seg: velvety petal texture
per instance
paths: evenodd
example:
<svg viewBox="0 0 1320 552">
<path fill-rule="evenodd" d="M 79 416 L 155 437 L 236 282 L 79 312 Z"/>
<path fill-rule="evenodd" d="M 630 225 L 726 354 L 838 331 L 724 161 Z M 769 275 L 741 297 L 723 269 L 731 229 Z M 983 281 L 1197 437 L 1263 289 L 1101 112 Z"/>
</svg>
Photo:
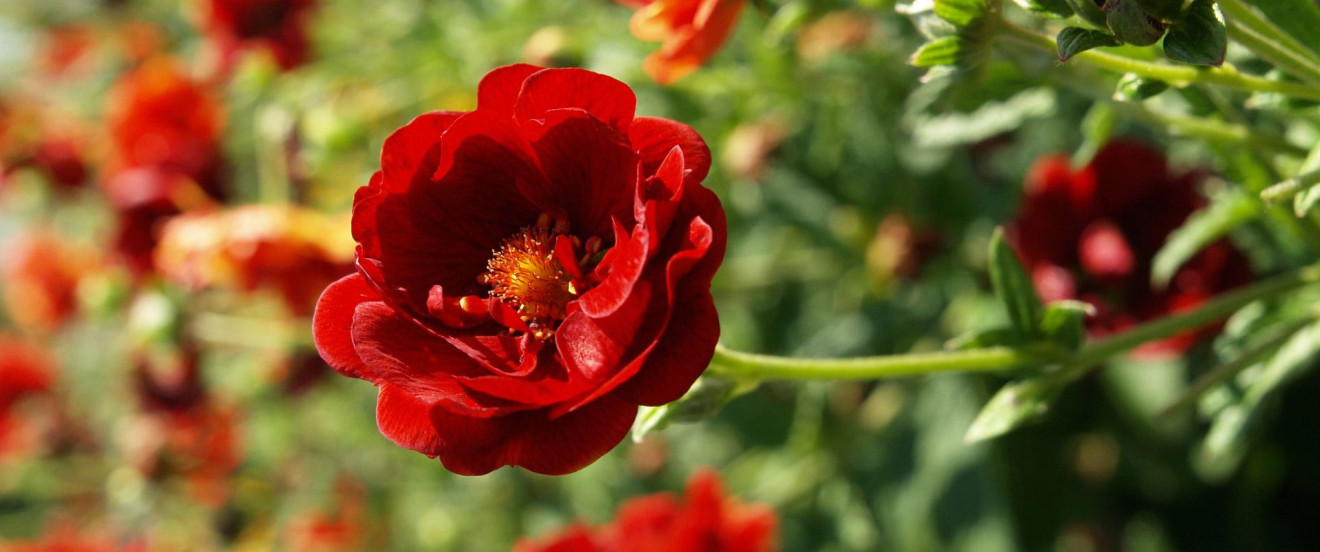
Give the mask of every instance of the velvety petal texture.
<svg viewBox="0 0 1320 552">
<path fill-rule="evenodd" d="M 394 133 L 384 144 L 380 171 L 356 194 L 352 225 L 358 271 L 327 287 L 317 306 L 312 328 L 320 355 L 340 373 L 372 382 L 380 388 L 376 416 L 381 433 L 397 444 L 437 458 L 452 472 L 476 475 L 510 464 L 543 474 L 565 474 L 584 467 L 616 446 L 629 430 L 639 406 L 663 404 L 681 397 L 708 365 L 720 330 L 709 285 L 723 258 L 726 240 L 725 217 L 718 198 L 700 183 L 709 170 L 710 152 L 696 131 L 675 121 L 634 116 L 636 100 L 628 86 L 607 76 L 583 70 L 514 65 L 493 70 L 480 84 L 476 111 L 426 113 Z"/>
</svg>

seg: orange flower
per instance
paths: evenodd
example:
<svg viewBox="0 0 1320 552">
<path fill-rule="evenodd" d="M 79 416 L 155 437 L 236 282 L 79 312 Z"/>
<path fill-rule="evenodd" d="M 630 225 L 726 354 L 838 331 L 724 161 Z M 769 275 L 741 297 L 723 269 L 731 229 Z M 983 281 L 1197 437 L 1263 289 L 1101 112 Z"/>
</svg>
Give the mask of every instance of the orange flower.
<svg viewBox="0 0 1320 552">
<path fill-rule="evenodd" d="M 343 223 L 318 212 L 291 206 L 271 205 L 253 205 L 218 212 L 181 215 L 168 221 L 162 230 L 160 244 L 156 252 L 156 267 L 162 275 L 180 284 L 194 288 L 217 287 L 249 291 L 268 286 L 282 294 L 291 312 L 300 315 L 311 315 L 321 290 L 352 269 L 354 243 L 337 230 Z"/>
<path fill-rule="evenodd" d="M 47 232 L 30 232 L 10 240 L 0 252 L 0 282 L 3 286 L 3 301 L 12 321 L 22 329 L 42 333 L 54 331 L 75 313 L 77 306 L 77 287 L 82 277 L 96 269 L 97 264 L 92 253 Z"/>
<path fill-rule="evenodd" d="M 692 72 L 714 55 L 728 36 L 746 0 L 617 0 L 621 3 L 638 8 L 631 21 L 631 29 L 634 35 L 643 40 L 663 42 L 662 46 L 644 61 L 644 70 L 660 84 L 669 84 Z"/>
</svg>

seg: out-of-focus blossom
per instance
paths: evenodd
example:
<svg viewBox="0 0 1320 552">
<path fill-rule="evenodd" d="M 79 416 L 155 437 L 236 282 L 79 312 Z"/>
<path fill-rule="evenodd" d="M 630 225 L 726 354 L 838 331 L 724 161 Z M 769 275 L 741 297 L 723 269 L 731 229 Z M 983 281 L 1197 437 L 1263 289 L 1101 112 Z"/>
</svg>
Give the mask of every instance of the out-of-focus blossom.
<svg viewBox="0 0 1320 552">
<path fill-rule="evenodd" d="M 0 178 L 19 170 L 34 170 L 63 191 L 82 187 L 88 180 L 89 173 L 85 131 L 66 114 L 57 113 L 48 106 L 32 98 L 11 97 L 0 99 L 0 174 Z"/>
<path fill-rule="evenodd" d="M 3 288 L 4 304 L 11 320 L 20 328 L 39 333 L 52 332 L 75 314 L 78 306 L 77 288 L 82 278 L 94 272 L 99 266 L 95 252 L 89 248 L 79 246 L 46 231 L 31 231 L 11 238 L 0 252 L 0 284 Z"/>
<path fill-rule="evenodd" d="M 832 12 L 804 26 L 799 33 L 797 40 L 798 55 L 804 60 L 810 62 L 818 62 L 835 53 L 859 49 L 864 46 L 871 35 L 875 20 L 864 12 L 848 10 Z"/>
<path fill-rule="evenodd" d="M 116 248 L 138 274 L 150 272 L 160 224 L 168 217 L 208 205 L 213 200 L 224 198 L 224 163 L 219 140 L 223 123 L 221 105 L 207 90 L 187 76 L 173 60 L 153 57 L 122 78 L 111 91 L 107 117 L 112 140 L 113 155 L 109 177 L 102 181 L 104 192 L 119 214 L 120 226 Z"/>
<path fill-rule="evenodd" d="M 769 165 L 772 154 L 786 136 L 784 125 L 776 119 L 767 119 L 757 122 L 740 124 L 729 133 L 721 157 L 724 167 L 732 176 L 745 179 L 758 179 Z"/>
<path fill-rule="evenodd" d="M 717 52 L 730 33 L 746 0 L 615 0 L 637 9 L 631 21 L 631 32 L 641 40 L 662 42 L 660 49 L 648 56 L 644 63 L 644 70 L 660 84 L 669 84 L 693 72 Z"/>
<path fill-rule="evenodd" d="M 230 66 L 240 51 L 250 47 L 260 47 L 269 51 L 282 69 L 288 70 L 303 64 L 308 58 L 309 40 L 306 28 L 315 5 L 315 0 L 206 0 L 205 28 L 208 35 L 223 56 L 225 66 Z"/>
<path fill-rule="evenodd" d="M 1250 281 L 1251 274 L 1247 259 L 1224 239 L 1213 244 L 1181 266 L 1166 289 L 1153 289 L 1150 278 L 1152 260 L 1172 231 L 1181 226 L 1190 214 L 1205 204 L 1195 188 L 1204 175 L 1197 172 L 1172 174 L 1162 153 L 1137 143 L 1115 140 L 1102 149 L 1087 166 L 1074 170 L 1065 156 L 1050 156 L 1040 159 L 1030 171 L 1026 185 L 1027 196 L 1019 216 L 1007 227 L 1010 238 L 1031 274 L 1037 290 L 1044 300 L 1079 299 L 1094 305 L 1099 313 L 1086 322 L 1092 336 L 1120 331 L 1142 321 L 1196 306 L 1211 296 Z M 1187 333 L 1143 348 L 1140 352 L 1183 351 L 1201 335 L 1217 331 L 1211 328 L 1198 333 Z"/>
<path fill-rule="evenodd" d="M 735 498 L 725 496 L 718 476 L 714 471 L 704 470 L 693 475 L 687 486 L 686 497 L 681 500 L 668 492 L 629 500 L 621 506 L 613 523 L 595 529 L 578 523 L 560 534 L 538 543 L 527 539 L 520 540 L 513 548 L 514 552 L 770 552 L 778 549 L 777 538 L 778 521 L 775 512 L 767 506 L 755 504 L 743 504 Z"/>
<path fill-rule="evenodd" d="M 523 61 L 535 65 L 549 67 L 563 67 L 573 65 L 568 58 L 570 41 L 568 32 L 561 26 L 548 26 L 538 30 L 530 36 L 524 44 L 522 51 Z"/>
<path fill-rule="evenodd" d="M 321 290 L 353 269 L 354 244 L 349 236 L 338 230 L 344 227 L 348 217 L 331 217 L 309 209 L 283 205 L 254 205 L 219 211 L 186 214 L 169 220 L 164 226 L 156 253 L 156 269 L 166 278 L 195 289 L 210 287 L 229 288 L 249 292 L 262 287 L 279 291 L 292 313 L 310 316 Z"/>
<path fill-rule="evenodd" d="M 149 167 L 176 173 L 189 179 L 213 198 L 223 198 L 225 194 L 222 188 L 223 158 L 220 142 L 224 114 L 220 103 L 208 90 L 188 76 L 176 61 L 162 57 L 153 57 L 119 79 L 109 93 L 107 120 L 113 153 L 110 172 L 115 173 L 136 168 Z"/>
<path fill-rule="evenodd" d="M 31 399 L 48 396 L 57 374 L 57 368 L 54 360 L 46 351 L 12 336 L 0 335 L 0 458 L 23 457 L 41 446 L 42 434 L 41 425 L 28 418 L 19 406 Z"/>
<path fill-rule="evenodd" d="M 140 358 L 134 374 L 141 411 L 128 425 L 123 438 L 130 461 L 145 476 L 154 481 L 182 480 L 196 501 L 213 507 L 220 506 L 228 500 L 230 492 L 230 477 L 241 461 L 241 445 L 238 428 L 239 418 L 237 410 L 218 404 L 206 391 L 200 378 L 198 350 L 186 346 L 176 362 L 154 365 Z"/>
<path fill-rule="evenodd" d="M 351 230 L 358 243 L 358 272 L 333 283 L 320 298 L 314 318 L 314 338 L 323 357 L 342 374 L 369 380 L 380 388 L 376 416 L 382 433 L 399 444 L 440 459 L 450 471 L 481 475 L 507 464 L 559 475 L 581 469 L 617 445 L 628 431 L 639 406 L 665 404 L 682 396 L 709 364 L 720 330 L 709 286 L 725 252 L 725 215 L 717 197 L 701 184 L 710 166 L 709 150 L 692 128 L 671 120 L 634 116 L 635 95 L 624 83 L 590 71 L 516 65 L 496 69 L 482 79 L 476 111 L 426 113 L 394 133 L 384 144 L 381 170 L 356 195 Z"/>
<path fill-rule="evenodd" d="M 885 291 L 897 278 L 909 278 L 918 275 L 923 265 L 941 246 L 942 238 L 937 234 L 929 230 L 915 227 L 903 214 L 890 214 L 881 220 L 866 251 L 866 265 L 868 275 L 877 291 Z"/>
<path fill-rule="evenodd" d="M 55 76 L 65 76 L 72 72 L 83 59 L 92 51 L 95 44 L 95 34 L 92 29 L 85 25 L 79 24 L 71 24 L 54 28 L 47 31 L 40 61 L 41 67 L 47 74 Z"/>
<path fill-rule="evenodd" d="M 65 524 L 55 524 L 40 538 L 31 540 L 6 543 L 0 542 L 0 552 L 147 552 L 148 548 L 143 541 L 138 540 L 122 543 L 107 535 L 90 533 L 80 534 Z"/>
<path fill-rule="evenodd" d="M 286 527 L 284 537 L 285 544 L 290 552 L 354 552 L 362 550 L 366 534 L 367 521 L 363 504 L 367 502 L 366 490 L 360 482 L 349 478 L 341 478 L 335 485 L 335 504 L 333 512 L 304 512 L 294 517 Z"/>
</svg>

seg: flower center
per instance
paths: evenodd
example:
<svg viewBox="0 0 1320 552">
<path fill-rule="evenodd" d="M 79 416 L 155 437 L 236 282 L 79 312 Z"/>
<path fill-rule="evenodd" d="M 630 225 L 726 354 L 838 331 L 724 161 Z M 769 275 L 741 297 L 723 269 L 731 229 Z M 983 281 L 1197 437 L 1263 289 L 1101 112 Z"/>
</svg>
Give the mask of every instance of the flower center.
<svg viewBox="0 0 1320 552">
<path fill-rule="evenodd" d="M 555 324 L 565 318 L 567 305 L 576 295 L 571 276 L 554 256 L 555 240 L 559 233 L 547 223 L 524 228 L 501 244 L 487 263 L 487 271 L 479 276 L 479 282 L 491 286 L 490 296 L 496 297 L 516 310 L 536 337 L 543 339 L 552 336 Z"/>
</svg>

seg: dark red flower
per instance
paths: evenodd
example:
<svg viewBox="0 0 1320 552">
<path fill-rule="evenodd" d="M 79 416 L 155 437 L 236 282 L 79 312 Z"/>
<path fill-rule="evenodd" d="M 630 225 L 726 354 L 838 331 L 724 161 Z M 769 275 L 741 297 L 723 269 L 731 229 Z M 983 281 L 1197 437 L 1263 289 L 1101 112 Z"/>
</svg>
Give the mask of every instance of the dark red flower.
<svg viewBox="0 0 1320 552">
<path fill-rule="evenodd" d="M 637 8 L 631 22 L 632 33 L 642 40 L 663 42 L 660 48 L 644 61 L 644 70 L 660 84 L 669 84 L 693 72 L 717 52 L 729 35 L 746 0 L 615 0 L 622 4 Z"/>
<path fill-rule="evenodd" d="M 725 496 L 718 476 L 714 471 L 702 470 L 690 479 L 683 502 L 668 492 L 633 499 L 621 505 L 614 523 L 594 530 L 582 524 L 572 526 L 564 532 L 540 543 L 525 539 L 514 544 L 513 552 L 769 552 L 777 550 L 777 515 L 768 506 L 742 504 L 734 498 Z"/>
<path fill-rule="evenodd" d="M 49 394 L 55 380 L 57 369 L 53 358 L 44 350 L 13 337 L 0 335 L 0 457 L 21 456 L 31 451 L 40 439 L 29 421 L 14 411 L 21 401 Z"/>
<path fill-rule="evenodd" d="M 480 475 L 507 464 L 546 474 L 570 473 L 594 461 L 623 439 L 640 405 L 659 405 L 678 399 L 707 367 L 720 331 L 709 288 L 725 249 L 725 219 L 717 197 L 701 185 L 710 164 L 709 150 L 693 129 L 670 120 L 634 116 L 635 96 L 624 83 L 590 71 L 514 65 L 494 70 L 481 81 L 475 112 L 430 112 L 395 132 L 384 144 L 381 170 L 356 194 L 352 228 L 358 247 L 358 272 L 331 285 L 320 298 L 314 318 L 315 341 L 323 357 L 341 373 L 371 381 L 380 387 L 377 416 L 381 431 L 398 444 L 439 458 L 449 470 Z"/>
<path fill-rule="evenodd" d="M 288 70 L 303 64 L 308 58 L 309 41 L 306 29 L 311 10 L 315 7 L 315 0 L 208 0 L 205 26 L 208 33 L 226 60 L 225 65 L 231 64 L 237 53 L 246 47 L 256 46 L 268 49 L 282 69 Z"/>
<path fill-rule="evenodd" d="M 1115 141 L 1103 148 L 1087 166 L 1075 171 L 1064 156 L 1048 156 L 1037 161 L 1027 178 L 1027 196 L 1020 215 L 1008 226 L 1008 235 L 1034 279 L 1035 287 L 1044 300 L 1079 299 L 1093 304 L 1099 313 L 1087 321 L 1091 335 L 1104 335 L 1171 312 L 1193 307 L 1213 295 L 1248 282 L 1252 278 L 1247 260 L 1225 240 L 1213 244 L 1185 264 L 1175 275 L 1166 290 L 1151 287 L 1151 262 L 1170 234 L 1205 203 L 1195 188 L 1204 175 L 1198 172 L 1172 174 L 1162 153 L 1134 142 Z M 1192 344 L 1199 335 L 1188 333 L 1145 349 L 1182 351 Z"/>
</svg>

